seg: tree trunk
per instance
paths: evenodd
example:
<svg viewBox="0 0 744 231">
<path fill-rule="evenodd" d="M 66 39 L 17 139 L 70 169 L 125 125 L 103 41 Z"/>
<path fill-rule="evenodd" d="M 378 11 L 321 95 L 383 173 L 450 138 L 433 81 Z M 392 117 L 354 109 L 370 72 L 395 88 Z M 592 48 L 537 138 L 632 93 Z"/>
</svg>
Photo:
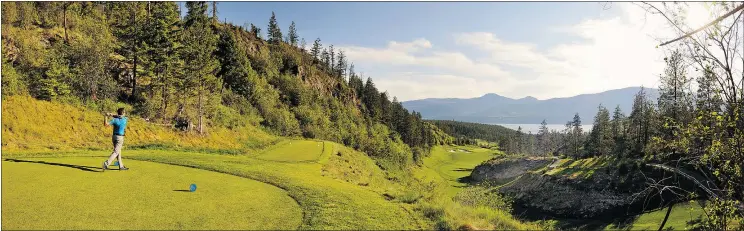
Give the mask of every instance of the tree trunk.
<svg viewBox="0 0 744 231">
<path fill-rule="evenodd" d="M 137 50 L 137 37 L 138 35 L 135 23 L 136 21 L 136 14 L 135 9 L 132 9 L 131 18 L 131 25 L 135 27 L 135 32 L 132 45 L 133 64 L 133 68 L 132 73 L 133 73 L 132 86 L 131 94 L 129 99 L 130 103 L 134 101 L 136 95 L 136 91 L 137 83 L 136 85 L 137 77 L 137 63 L 138 59 Z"/>
<path fill-rule="evenodd" d="M 69 42 L 67 30 L 67 10 L 69 6 L 69 3 L 64 3 L 63 6 L 63 24 L 65 40 L 65 43 L 68 44 Z"/>
<path fill-rule="evenodd" d="M 199 94 L 198 103 L 198 114 L 199 112 L 198 130 L 200 134 L 203 134 L 203 121 L 202 102 L 203 88 L 203 84 L 204 83 L 200 84 Z"/>
<path fill-rule="evenodd" d="M 166 90 L 167 84 L 167 79 L 165 78 L 165 74 L 163 74 L 161 75 L 162 81 L 162 90 L 161 95 L 162 99 L 161 112 L 161 117 L 164 121 L 166 117 L 167 101 L 167 94 Z M 167 66 L 168 68 L 167 64 L 164 69 L 163 73 L 167 73 Z"/>
<path fill-rule="evenodd" d="M 658 230 L 660 231 L 664 229 L 663 228 L 668 219 L 670 215 L 670 213 L 673 207 L 673 204 L 670 204 L 668 207 L 666 214 Z"/>
</svg>

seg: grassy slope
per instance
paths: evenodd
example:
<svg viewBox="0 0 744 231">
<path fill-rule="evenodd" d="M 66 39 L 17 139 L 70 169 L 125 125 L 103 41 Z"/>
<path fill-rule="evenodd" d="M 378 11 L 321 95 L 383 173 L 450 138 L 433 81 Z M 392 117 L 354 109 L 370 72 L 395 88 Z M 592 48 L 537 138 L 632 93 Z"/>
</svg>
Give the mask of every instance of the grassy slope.
<svg viewBox="0 0 744 231">
<path fill-rule="evenodd" d="M 2 162 L 2 214 L 2 229 L 234 229 L 293 229 L 299 226 L 302 220 L 302 211 L 296 202 L 282 189 L 260 182 L 244 178 L 197 169 L 131 160 L 123 161 L 131 167 L 130 171 L 121 172 L 114 170 L 103 173 L 99 172 L 102 158 L 80 157 L 62 158 L 33 158 L 16 161 L 6 160 Z M 187 190 L 191 183 L 197 184 L 197 191 L 192 193 L 176 190 Z"/>
<path fill-rule="evenodd" d="M 271 201 L 270 197 L 256 200 L 256 194 L 240 194 L 246 190 L 231 190 L 225 186 L 204 184 L 200 179 L 214 179 L 218 176 L 231 177 L 216 172 L 242 177 L 242 184 L 229 184 L 230 188 L 273 188 L 257 181 L 276 186 L 285 191 L 265 194 L 288 195 L 293 201 L 270 203 L 274 213 L 286 212 L 282 218 L 274 219 L 271 214 L 242 213 L 242 227 L 257 228 L 279 228 L 271 225 L 298 226 L 292 220 L 297 214 L 295 209 L 298 204 L 301 210 L 301 229 L 430 229 L 444 226 L 432 220 L 445 216 L 449 227 L 475 227 L 517 229 L 535 229 L 510 217 L 508 213 L 481 208 L 468 208 L 452 202 L 451 197 L 441 204 L 423 204 L 406 199 L 409 193 L 434 194 L 417 186 L 388 180 L 388 176 L 365 154 L 332 142 L 324 141 L 317 147 L 318 141 L 287 140 L 269 135 L 255 128 L 239 131 L 213 131 L 205 137 L 183 135 L 133 118 L 124 151 L 125 163 L 133 169 L 128 172 L 101 173 L 101 179 L 88 180 L 88 172 L 73 168 L 52 166 L 36 163 L 3 163 L 3 185 L 16 187 L 6 193 L 15 194 L 18 199 L 10 201 L 3 190 L 3 213 L 14 213 L 19 211 L 44 209 L 49 200 L 27 200 L 40 195 L 57 195 L 59 201 L 69 205 L 52 207 L 54 213 L 65 214 L 73 209 L 67 201 L 75 201 L 80 197 L 70 196 L 75 184 L 90 188 L 86 193 L 101 194 L 127 190 L 113 190 L 109 187 L 117 176 L 123 174 L 137 174 L 146 170 L 172 172 L 176 175 L 148 176 L 138 177 L 137 192 L 132 194 L 129 200 L 147 197 L 148 202 L 136 206 L 153 205 L 160 211 L 178 211 L 190 202 L 179 203 L 177 198 L 170 198 L 171 190 L 187 187 L 189 182 L 199 182 L 199 193 L 214 192 L 229 193 L 236 198 L 249 197 L 220 211 L 243 211 L 254 201 Z M 3 158 L 43 159 L 86 166 L 93 168 L 108 155 L 108 131 L 96 126 L 100 121 L 98 113 L 63 105 L 19 97 L 3 99 Z M 460 178 L 470 173 L 458 170 L 471 168 L 492 155 L 485 149 L 470 153 L 448 153 L 450 147 L 437 147 L 424 168 L 413 168 L 417 176 L 434 179 L 434 183 L 444 187 L 448 195 L 456 193 L 465 185 L 456 181 Z M 59 178 L 54 178 L 54 184 L 63 185 L 58 191 L 42 192 L 35 185 L 47 183 L 27 184 L 8 180 L 34 173 L 41 178 L 55 173 L 47 171 L 74 171 Z M 199 227 L 227 229 L 232 227 L 215 218 L 212 223 L 197 219 L 190 223 L 172 223 L 185 213 L 172 212 L 171 223 L 165 222 L 163 226 L 142 228 L 160 228 Z M 187 179 L 175 174 L 183 169 L 172 164 L 212 171 L 216 176 L 194 177 Z M 213 152 L 199 153 L 194 150 L 226 150 L 246 150 L 245 155 L 220 155 Z M 101 216 L 116 208 L 108 205 L 106 211 L 86 210 L 90 216 Z M 85 223 L 76 223 L 70 227 L 99 227 L 84 219 Z M 56 114 L 47 116 L 49 106 L 60 114 L 72 116 L 72 120 Z M 151 213 L 141 207 L 132 216 L 144 216 Z M 55 132 L 41 127 L 62 124 Z M 4 167 L 9 164 L 33 166 L 28 168 Z M 34 114 L 36 118 L 20 118 L 25 113 Z M 102 182 L 107 186 L 100 188 L 91 187 Z M 111 225 L 100 228 L 112 229 L 121 226 Z M 4 215 L 4 226 L 20 220 L 11 220 L 6 224 Z M 14 201 L 32 201 L 21 205 Z M 134 145 L 149 148 L 131 149 Z M 180 192 L 176 196 L 194 195 Z M 170 148 L 170 150 L 156 150 L 151 148 Z M 84 118 L 75 121 L 74 116 Z"/>
<path fill-rule="evenodd" d="M 414 171 L 415 176 L 425 182 L 431 182 L 439 186 L 432 189 L 425 201 L 418 204 L 417 210 L 421 211 L 427 216 L 434 219 L 432 226 L 447 229 L 460 229 L 513 230 L 539 230 L 544 228 L 533 224 L 529 224 L 521 222 L 505 211 L 481 205 L 473 206 L 466 206 L 452 198 L 463 191 L 468 184 L 461 182 L 462 178 L 467 177 L 475 166 L 493 157 L 496 151 L 470 146 L 465 147 L 459 146 L 436 146 L 430 156 L 424 159 L 424 166 Z M 479 197 L 488 196 L 480 194 L 471 196 Z M 459 150 L 466 150 L 466 153 Z"/>
<path fill-rule="evenodd" d="M 186 166 L 230 174 L 256 180 L 277 186 L 298 202 L 303 211 L 302 229 L 422 229 L 421 215 L 414 215 L 409 208 L 395 201 L 387 201 L 380 192 L 397 190 L 401 187 L 385 179 L 382 172 L 367 155 L 330 142 L 325 142 L 318 152 L 319 147 L 305 144 L 317 144 L 317 141 L 300 141 L 298 146 L 280 146 L 268 148 L 262 148 L 284 139 L 269 135 L 258 129 L 250 127 L 235 131 L 214 129 L 207 136 L 185 135 L 154 125 L 148 125 L 139 118 L 131 118 L 125 143 L 124 158 L 141 160 Z M 98 113 L 71 106 L 41 101 L 23 97 L 10 97 L 3 100 L 3 158 L 97 156 L 101 162 L 108 154 L 110 142 L 108 129 L 99 126 L 102 119 Z M 343 171 L 335 171 L 342 174 L 334 174 L 327 170 L 341 168 L 332 164 L 350 162 L 336 160 L 341 157 L 330 153 L 341 149 L 352 158 L 351 162 L 363 162 L 368 164 L 353 167 L 368 172 L 375 172 L 365 186 L 338 179 L 347 178 Z M 193 150 L 226 150 L 245 150 L 247 155 L 222 155 L 198 153 Z M 8 169 L 3 178 L 27 174 L 26 169 Z M 78 181 L 86 180 L 70 177 L 61 179 L 61 183 L 73 185 Z M 132 149 L 133 146 L 165 148 L 175 147 L 181 150 Z M 261 160 L 255 156 L 277 158 L 285 161 Z M 276 150 L 286 150 L 297 152 L 277 155 Z M 128 163 L 135 173 L 140 164 Z M 18 208 L 16 204 L 2 209 Z M 156 182 L 168 182 L 168 179 L 161 179 Z M 51 169 L 45 165 L 41 169 Z"/>
<path fill-rule="evenodd" d="M 257 158 L 264 160 L 293 162 L 312 161 L 317 161 L 323 153 L 325 147 L 324 142 L 320 141 L 302 140 L 286 140 L 276 145 L 269 150 L 261 153 Z"/>
<path fill-rule="evenodd" d="M 2 151 L 44 150 L 109 149 L 111 145 L 111 128 L 103 126 L 103 114 L 69 105 L 37 100 L 29 97 L 19 96 L 13 96 L 2 99 Z M 203 137 L 193 134 L 176 133 L 167 128 L 145 122 L 142 118 L 131 117 L 128 125 L 125 143 L 128 146 L 181 148 L 193 150 L 217 150 L 237 152 L 250 152 L 267 146 L 278 139 L 255 127 L 249 126 L 234 130 L 216 128 L 208 131 L 207 135 Z"/>
<path fill-rule="evenodd" d="M 417 177 L 426 180 L 424 181 L 441 180 L 445 181 L 448 186 L 446 192 L 450 197 L 455 195 L 459 191 L 467 184 L 461 182 L 461 178 L 469 176 L 474 167 L 483 162 L 492 158 L 495 154 L 493 150 L 471 147 L 447 146 L 437 146 L 431 150 L 431 156 L 424 159 L 424 167 L 421 171 L 417 172 Z M 454 149 L 454 153 L 449 151 Z M 467 152 L 460 151 L 465 149 Z"/>
</svg>

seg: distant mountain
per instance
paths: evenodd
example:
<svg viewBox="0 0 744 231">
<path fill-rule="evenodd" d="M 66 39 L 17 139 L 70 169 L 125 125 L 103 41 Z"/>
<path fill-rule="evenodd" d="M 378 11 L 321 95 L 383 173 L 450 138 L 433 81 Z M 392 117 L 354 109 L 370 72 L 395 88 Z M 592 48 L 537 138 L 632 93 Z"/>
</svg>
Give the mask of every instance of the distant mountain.
<svg viewBox="0 0 744 231">
<path fill-rule="evenodd" d="M 421 113 L 423 118 L 437 120 L 452 120 L 493 124 L 497 123 L 506 124 L 539 124 L 544 118 L 548 124 L 563 124 L 572 119 L 574 114 L 578 112 L 582 119 L 582 124 L 590 124 L 597 112 L 597 107 L 601 104 L 608 108 L 611 113 L 618 104 L 626 115 L 630 114 L 634 96 L 642 88 L 638 87 L 630 87 L 593 94 L 585 94 L 564 98 L 555 98 L 544 100 L 539 100 L 530 96 L 519 99 L 514 99 L 491 93 L 475 98 L 464 99 L 458 98 L 436 98 L 406 101 L 402 103 L 404 107 Z M 654 101 L 659 97 L 658 89 L 645 88 L 648 97 Z"/>
</svg>

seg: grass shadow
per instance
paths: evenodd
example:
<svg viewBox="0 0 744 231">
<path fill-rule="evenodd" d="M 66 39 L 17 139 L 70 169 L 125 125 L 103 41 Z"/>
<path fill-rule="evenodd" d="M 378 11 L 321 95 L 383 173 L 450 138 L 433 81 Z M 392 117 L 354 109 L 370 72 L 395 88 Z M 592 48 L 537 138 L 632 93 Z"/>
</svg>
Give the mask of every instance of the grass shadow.
<svg viewBox="0 0 744 231">
<path fill-rule="evenodd" d="M 470 172 L 474 169 L 472 168 L 458 168 L 453 170 L 454 171 L 466 172 Z"/>
<path fill-rule="evenodd" d="M 190 190 L 187 190 L 180 189 L 176 190 L 172 190 L 175 192 L 190 192 Z"/>
<path fill-rule="evenodd" d="M 457 182 L 466 184 L 470 184 L 473 183 L 473 179 L 472 179 L 469 174 L 468 176 L 461 177 L 457 179 Z"/>
<path fill-rule="evenodd" d="M 68 167 L 90 172 L 101 172 L 102 168 L 98 167 L 94 167 L 78 165 L 68 164 L 50 162 L 42 161 L 18 160 L 20 159 L 9 159 L 7 158 L 3 160 L 6 161 L 24 163 L 35 163 L 56 166 Z"/>
</svg>

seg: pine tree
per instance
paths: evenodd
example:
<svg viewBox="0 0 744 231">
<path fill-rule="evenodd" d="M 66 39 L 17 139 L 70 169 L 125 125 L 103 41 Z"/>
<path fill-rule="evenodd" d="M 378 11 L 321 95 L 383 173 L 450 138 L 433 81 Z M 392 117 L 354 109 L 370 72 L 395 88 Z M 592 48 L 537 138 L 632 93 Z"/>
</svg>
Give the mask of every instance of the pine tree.
<svg viewBox="0 0 744 231">
<path fill-rule="evenodd" d="M 319 60 L 321 57 L 318 56 L 321 54 L 321 50 L 322 46 L 320 38 L 317 38 L 314 42 L 311 51 L 311 55 L 313 56 L 314 60 Z"/>
<path fill-rule="evenodd" d="M 229 89 L 238 94 L 248 98 L 250 94 L 250 84 L 247 80 L 249 74 L 248 71 L 251 67 L 245 65 L 250 63 L 247 59 L 248 56 L 242 48 L 238 46 L 235 36 L 230 30 L 224 30 L 221 34 L 219 42 L 218 42 L 216 55 L 220 63 L 220 67 L 217 76 L 222 79 L 223 86 L 221 87 Z"/>
<path fill-rule="evenodd" d="M 619 105 L 617 105 L 614 111 L 612 119 L 610 123 L 611 127 L 612 136 L 614 143 L 613 149 L 613 153 L 616 157 L 620 157 L 624 156 L 624 152 L 626 149 L 625 144 L 626 146 L 626 119 Z"/>
<path fill-rule="evenodd" d="M 272 15 L 269 21 L 268 29 L 268 40 L 271 44 L 278 45 L 282 40 L 282 34 L 276 19 L 275 13 L 272 10 Z"/>
<path fill-rule="evenodd" d="M 302 38 L 300 44 L 300 49 L 304 52 L 308 51 L 306 50 L 307 46 L 306 42 L 304 38 Z"/>
<path fill-rule="evenodd" d="M 196 23 L 206 23 L 208 19 L 207 13 L 208 7 L 207 3 L 203 1 L 199 1 L 197 2 L 186 2 L 187 14 L 184 18 L 184 27 L 190 27 Z"/>
<path fill-rule="evenodd" d="M 548 152 L 549 148 L 549 139 L 550 137 L 548 136 L 549 130 L 548 131 L 546 120 L 543 120 L 539 128 L 537 136 L 537 147 L 539 154 L 545 154 Z"/>
<path fill-rule="evenodd" d="M 586 153 L 592 156 L 609 155 L 611 150 L 614 145 L 612 141 L 612 136 L 610 128 L 610 118 L 609 111 L 605 107 L 600 104 L 597 115 L 595 117 L 592 129 L 589 136 L 589 139 L 586 144 Z"/>
<path fill-rule="evenodd" d="M 322 67 L 326 70 L 328 70 L 328 68 L 331 62 L 330 56 L 327 49 L 325 48 L 324 47 L 321 53 L 321 57 Z"/>
<path fill-rule="evenodd" d="M 515 134 L 514 141 L 515 139 L 515 149 L 514 147 L 515 152 L 519 154 L 524 153 L 525 149 L 524 139 L 523 134 L 524 136 L 521 126 L 519 126 L 516 133 Z"/>
<path fill-rule="evenodd" d="M 218 88 L 215 73 L 218 66 L 217 59 L 213 56 L 216 49 L 217 37 L 212 31 L 206 14 L 206 4 L 203 2 L 187 2 L 188 12 L 186 18 L 191 20 L 191 23 L 187 23 L 184 33 L 184 48 L 182 52 L 182 56 L 185 63 L 186 78 L 182 80 L 182 94 L 185 94 L 182 100 L 181 104 L 185 107 L 189 104 L 189 100 L 195 90 L 197 97 L 197 109 L 198 129 L 199 133 L 204 133 L 204 117 L 205 107 L 211 106 L 205 102 L 211 102 L 208 97 L 213 96 L 212 92 Z"/>
<path fill-rule="evenodd" d="M 176 2 L 152 2 L 152 22 L 147 29 L 149 49 L 150 58 L 153 63 L 153 70 L 156 81 L 150 85 L 150 91 L 157 91 L 161 99 L 159 107 L 160 111 L 158 115 L 161 119 L 167 118 L 166 114 L 170 97 L 173 92 L 172 85 L 174 78 L 178 77 L 182 68 L 177 52 L 180 46 L 179 29 L 180 16 L 178 14 Z"/>
<path fill-rule="evenodd" d="M 652 123 L 652 118 L 654 114 L 653 106 L 648 99 L 644 89 L 642 88 L 635 96 L 633 105 L 629 120 L 627 139 L 629 151 L 628 155 L 632 157 L 638 157 L 643 156 L 646 145 L 650 139 L 653 128 L 650 127 Z"/>
<path fill-rule="evenodd" d="M 291 44 L 291 45 L 296 47 L 297 45 L 299 36 L 297 35 L 296 26 L 294 21 L 292 21 L 289 27 L 289 29 L 287 35 L 287 43 Z"/>
<path fill-rule="evenodd" d="M 583 142 L 582 138 L 583 134 L 583 130 L 581 126 L 581 119 L 578 113 L 576 113 L 572 121 L 569 122 L 570 128 L 571 128 L 570 133 L 571 140 L 570 147 L 571 152 L 574 156 L 578 157 L 582 157 L 581 148 Z"/>
<path fill-rule="evenodd" d="M 371 78 L 367 78 L 367 80 L 364 86 L 364 93 L 362 99 L 366 107 L 369 116 L 375 120 L 380 118 L 379 98 L 379 94 Z"/>
<path fill-rule="evenodd" d="M 335 67 L 336 59 L 335 54 L 336 56 L 333 45 L 330 45 L 328 49 L 329 61 L 327 64 L 327 67 L 329 71 L 329 73 L 335 73 Z"/>
<path fill-rule="evenodd" d="M 212 8 L 211 6 L 212 12 L 212 17 L 211 17 L 213 22 L 215 23 L 219 21 L 217 15 L 217 3 L 216 1 L 212 1 Z"/>
<path fill-rule="evenodd" d="M 111 5 L 113 14 L 110 20 L 113 34 L 119 39 L 120 43 L 115 51 L 126 58 L 132 64 L 129 72 L 131 77 L 129 101 L 132 102 L 137 98 L 137 82 L 141 71 L 142 59 L 147 50 L 146 45 L 143 41 L 146 36 L 143 31 L 147 26 L 144 19 L 146 15 L 144 2 L 116 2 Z"/>
<path fill-rule="evenodd" d="M 345 79 L 345 76 L 347 68 L 347 61 L 345 56 L 342 50 L 339 50 L 338 55 L 338 60 L 335 69 L 336 72 L 334 74 L 337 76 Z"/>
<path fill-rule="evenodd" d="M 260 27 L 258 27 L 251 23 L 250 26 L 251 33 L 255 35 L 258 38 L 262 38 L 261 30 Z"/>
</svg>

